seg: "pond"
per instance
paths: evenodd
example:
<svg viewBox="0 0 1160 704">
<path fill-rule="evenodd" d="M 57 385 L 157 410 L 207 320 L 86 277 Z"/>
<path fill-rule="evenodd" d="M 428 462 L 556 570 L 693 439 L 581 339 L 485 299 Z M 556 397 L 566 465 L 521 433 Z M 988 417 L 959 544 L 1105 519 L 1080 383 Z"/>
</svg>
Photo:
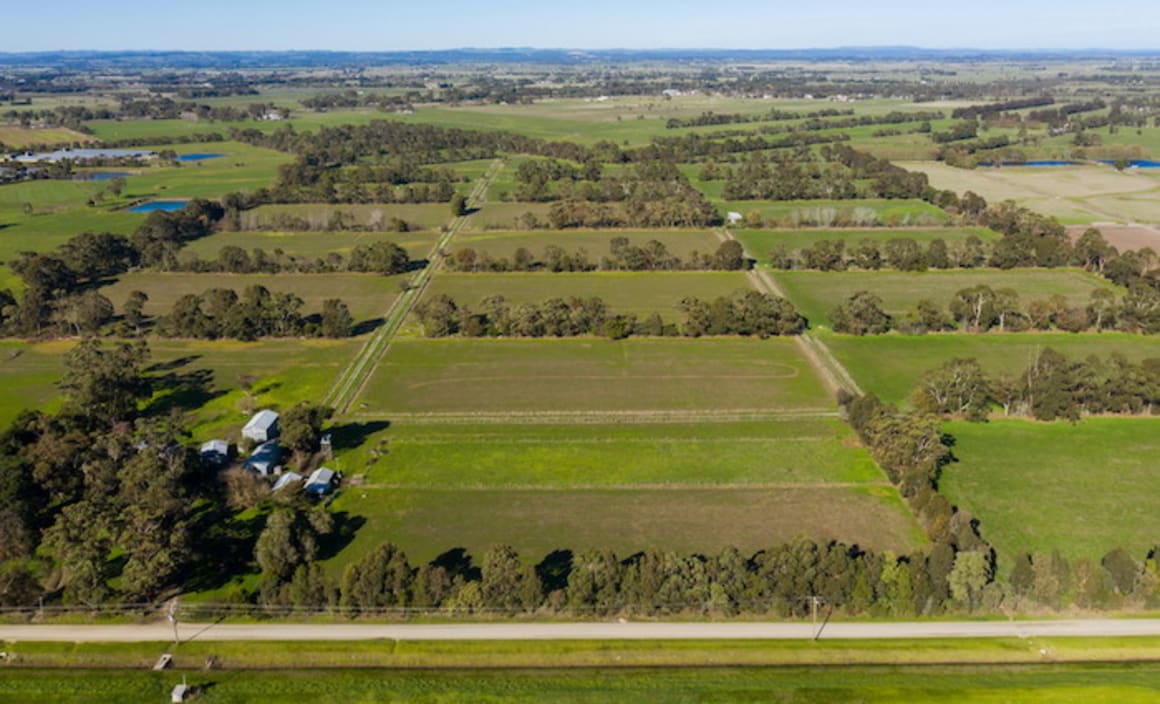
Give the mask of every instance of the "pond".
<svg viewBox="0 0 1160 704">
<path fill-rule="evenodd" d="M 1160 161 L 1152 160 L 1134 159 L 1136 160 L 1129 160 L 1127 164 L 1128 168 L 1143 168 L 1147 169 L 1156 168 L 1160 168 Z M 1100 163 L 1110 165 L 1115 165 L 1116 162 L 1111 160 L 1101 160 Z"/>
<path fill-rule="evenodd" d="M 180 162 L 194 162 L 223 157 L 227 155 L 220 153 L 189 153 L 191 154 L 177 155 L 176 160 Z"/>
<path fill-rule="evenodd" d="M 88 172 L 80 172 L 73 175 L 74 180 L 99 182 L 111 180 L 117 178 L 126 178 L 134 175 L 133 173 L 116 171 L 90 171 Z"/>
<path fill-rule="evenodd" d="M 128 212 L 141 213 L 147 213 L 157 211 L 163 211 L 170 212 L 179 210 L 187 205 L 188 201 L 166 200 L 159 200 L 155 201 L 151 201 L 140 204 L 129 209 Z"/>
</svg>

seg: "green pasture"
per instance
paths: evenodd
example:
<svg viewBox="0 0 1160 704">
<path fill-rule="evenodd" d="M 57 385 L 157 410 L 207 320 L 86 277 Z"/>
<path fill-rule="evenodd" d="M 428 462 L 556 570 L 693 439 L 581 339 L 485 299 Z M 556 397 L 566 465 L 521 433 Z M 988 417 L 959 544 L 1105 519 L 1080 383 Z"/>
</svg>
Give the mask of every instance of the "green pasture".
<svg viewBox="0 0 1160 704">
<path fill-rule="evenodd" d="M 513 304 L 544 301 L 551 298 L 600 297 L 614 314 L 633 314 L 642 319 L 654 313 L 660 313 L 665 321 L 679 324 L 685 317 L 677 308 L 680 300 L 692 296 L 706 301 L 751 289 L 747 275 L 739 272 L 667 272 L 633 273 L 621 272 L 496 274 L 484 273 L 454 273 L 438 272 L 425 294 L 426 299 L 439 295 L 448 295 L 458 303 L 477 310 L 481 301 L 490 296 L 501 295 Z"/>
<path fill-rule="evenodd" d="M 722 240 L 712 231 L 682 230 L 598 230 L 486 231 L 467 230 L 456 235 L 454 242 L 448 249 L 452 252 L 465 247 L 473 248 L 479 253 L 487 253 L 494 258 L 511 257 L 517 249 L 524 248 L 539 257 L 549 244 L 561 247 L 570 254 L 583 248 L 591 263 L 598 264 L 601 258 L 609 255 L 611 239 L 622 237 L 627 239 L 631 245 L 642 246 L 651 240 L 662 242 L 671 254 L 684 258 L 694 252 L 705 253 L 715 252 Z"/>
<path fill-rule="evenodd" d="M 924 272 L 877 271 L 822 272 L 812 271 L 780 271 L 772 274 L 780 286 L 815 328 L 828 326 L 830 312 L 858 291 L 868 291 L 881 298 L 884 311 L 897 316 L 913 311 L 919 300 L 929 299 L 945 311 L 955 293 L 964 288 L 985 285 L 995 290 L 1010 288 L 1018 292 L 1021 305 L 1036 299 L 1045 299 L 1057 294 L 1063 295 L 1071 306 L 1083 306 L 1089 302 L 1091 292 L 1098 288 L 1117 290 L 1115 286 L 1095 276 L 1076 269 L 1039 269 L 989 270 L 932 270 Z"/>
<path fill-rule="evenodd" d="M 12 124 L 0 124 L 0 143 L 14 149 L 22 149 L 28 146 L 42 144 L 50 145 L 55 144 L 70 144 L 78 142 L 86 142 L 92 139 L 91 137 L 71 129 L 58 127 L 46 128 L 42 127 L 32 128 L 27 128 Z"/>
<path fill-rule="evenodd" d="M 4 428 L 25 409 L 49 409 L 58 396 L 56 384 L 64 370 L 62 356 L 74 343 L 70 341 L 57 341 L 33 344 L 14 340 L 0 340 L 0 383 L 5 391 L 0 397 L 0 428 Z"/>
<path fill-rule="evenodd" d="M 357 408 L 369 415 L 388 418 L 398 413 L 514 414 L 544 412 L 581 412 L 597 417 L 613 412 L 713 412 L 734 410 L 832 410 L 832 402 L 818 378 L 791 339 L 756 340 L 728 338 L 693 340 L 660 338 L 613 341 L 595 338 L 483 340 L 479 339 L 395 340 L 358 401 Z"/>
<path fill-rule="evenodd" d="M 354 247 L 379 242 L 393 242 L 406 249 L 413 260 L 425 259 L 431 252 L 437 238 L 435 233 L 429 230 L 405 233 L 336 231 L 332 232 L 298 231 L 223 231 L 189 243 L 183 250 L 182 255 L 193 254 L 204 260 L 212 260 L 217 258 L 222 248 L 229 246 L 240 247 L 248 252 L 260 248 L 270 255 L 279 250 L 290 256 L 319 258 L 325 260 L 328 254 L 337 253 L 347 256 Z"/>
<path fill-rule="evenodd" d="M 904 401 L 914 388 L 922 374 L 954 358 L 976 358 L 989 374 L 1019 375 L 1028 367 L 1044 349 L 1049 347 L 1074 359 L 1084 359 L 1093 355 L 1105 359 L 1114 352 L 1137 362 L 1149 358 L 1160 358 L 1160 341 L 1157 337 L 1117 333 L 1083 334 L 1059 333 L 993 333 L 983 334 L 888 335 L 859 337 L 843 335 L 826 335 L 825 343 L 865 390 L 877 394 L 885 401 Z"/>
<path fill-rule="evenodd" d="M 925 246 L 934 240 L 943 240 L 946 244 L 960 243 L 973 236 L 985 241 L 997 239 L 997 234 L 988 228 L 976 227 L 949 227 L 945 228 L 859 228 L 825 229 L 746 230 L 734 230 L 733 234 L 744 246 L 748 254 L 758 260 L 759 264 L 768 264 L 768 254 L 775 246 L 782 245 L 793 251 L 814 246 L 820 240 L 843 241 L 848 251 L 856 248 L 861 241 L 868 240 L 881 245 L 892 239 L 909 238 Z"/>
<path fill-rule="evenodd" d="M 575 704 L 615 701 L 646 701 L 664 703 L 781 701 L 820 704 L 859 702 L 870 704 L 889 702 L 941 703 L 949 699 L 971 703 L 1015 702 L 1065 704 L 1115 703 L 1146 704 L 1160 696 L 1160 668 L 1151 663 L 1104 665 L 1071 665 L 779 668 L 503 669 L 452 670 L 302 669 L 200 672 L 189 676 L 188 684 L 202 688 L 197 700 L 207 704 L 253 702 L 293 704 L 305 700 L 326 704 L 381 701 L 404 702 L 516 702 L 539 701 Z M 119 703 L 129 701 L 164 701 L 178 679 L 175 674 L 135 670 L 8 670 L 0 673 L 0 701 L 34 704 Z"/>
<path fill-rule="evenodd" d="M 532 213 L 542 224 L 547 222 L 551 207 L 551 203 L 503 202 L 486 202 L 467 219 L 463 231 L 486 230 L 506 230 L 521 229 L 520 219 L 526 213 Z"/>
<path fill-rule="evenodd" d="M 761 488 L 746 486 L 710 488 L 682 486 L 659 488 L 622 487 L 603 489 L 422 489 L 350 486 L 331 506 L 356 521 L 364 520 L 353 541 L 327 565 L 336 572 L 384 542 L 395 542 L 415 560 L 431 560 L 450 549 L 463 547 L 478 557 L 494 544 L 511 544 L 529 561 L 538 561 L 551 551 L 611 548 L 624 557 L 647 548 L 712 554 L 731 546 L 748 553 L 803 537 L 819 540 L 839 540 L 877 550 L 911 551 L 925 544 L 922 532 L 894 489 L 888 486 L 830 487 L 813 485 Z"/>
<path fill-rule="evenodd" d="M 1115 548 L 1124 548 L 1140 560 L 1160 542 L 1160 516 L 1150 498 L 1160 493 L 1160 474 L 1156 470 L 1156 458 L 1160 448 L 1160 418 L 1089 418 L 1075 424 L 1004 419 L 982 424 L 952 422 L 946 428 L 955 439 L 954 454 L 958 461 L 945 467 L 939 486 L 950 501 L 971 511 L 981 521 L 982 533 L 1006 561 L 1000 568 L 1009 571 L 1012 558 L 1019 553 L 1057 550 L 1068 558 L 1088 558 L 1097 560 Z"/>
<path fill-rule="evenodd" d="M 188 294 L 201 294 L 212 288 L 234 289 L 240 296 L 247 286 L 261 285 L 276 293 L 287 292 L 297 294 L 305 303 L 301 311 L 305 315 L 320 313 L 324 300 L 337 297 L 347 304 L 356 323 L 380 317 L 385 313 L 394 299 L 400 292 L 400 284 L 408 280 L 410 275 L 383 276 L 372 274 L 224 274 L 139 272 L 121 275 L 115 282 L 100 288 L 102 294 L 109 298 L 119 310 L 131 292 L 137 290 L 145 292 L 149 298 L 144 309 L 147 315 L 165 315 L 179 298 Z"/>
<path fill-rule="evenodd" d="M 950 214 L 921 200 L 899 200 L 866 199 L 862 200 L 742 201 L 720 201 L 717 205 L 722 216 L 729 212 L 737 212 L 744 215 L 757 210 L 767 227 L 808 227 L 854 225 L 878 225 L 892 227 L 930 227 L 950 224 L 953 219 Z"/>
<path fill-rule="evenodd" d="M 354 423 L 337 433 L 342 445 L 350 435 L 364 442 L 335 461 L 336 468 L 364 474 L 367 486 L 404 486 L 410 488 L 543 488 L 698 485 L 777 484 L 884 484 L 884 476 L 846 426 L 833 418 L 770 418 L 758 421 L 714 422 L 529 424 L 429 423 L 401 420 L 380 431 L 381 423 Z"/>
</svg>

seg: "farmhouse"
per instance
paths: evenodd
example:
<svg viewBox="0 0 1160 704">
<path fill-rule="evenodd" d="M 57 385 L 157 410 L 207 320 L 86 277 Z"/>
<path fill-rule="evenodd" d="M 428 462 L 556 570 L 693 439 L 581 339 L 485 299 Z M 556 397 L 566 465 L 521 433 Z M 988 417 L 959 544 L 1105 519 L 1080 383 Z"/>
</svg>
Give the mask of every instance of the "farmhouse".
<svg viewBox="0 0 1160 704">
<path fill-rule="evenodd" d="M 244 467 L 263 476 L 269 476 L 275 472 L 283 456 L 283 448 L 275 441 L 270 441 L 258 446 L 244 463 Z"/>
<path fill-rule="evenodd" d="M 278 420 L 280 415 L 272 410 L 266 409 L 260 411 L 253 416 L 242 429 L 242 436 L 258 443 L 265 443 L 278 437 L 279 433 Z"/>
</svg>

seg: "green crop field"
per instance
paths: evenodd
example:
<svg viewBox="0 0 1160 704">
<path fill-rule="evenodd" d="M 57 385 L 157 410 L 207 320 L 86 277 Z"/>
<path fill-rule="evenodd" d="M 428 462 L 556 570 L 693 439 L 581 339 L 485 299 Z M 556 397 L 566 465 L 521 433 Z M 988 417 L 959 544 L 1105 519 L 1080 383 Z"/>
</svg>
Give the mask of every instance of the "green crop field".
<svg viewBox="0 0 1160 704">
<path fill-rule="evenodd" d="M 717 204 L 719 213 L 736 212 L 745 215 L 753 211 L 758 212 L 767 226 L 792 227 L 818 227 L 850 225 L 931 227 L 951 224 L 952 217 L 942 210 L 921 200 L 868 200 L 742 201 L 722 201 Z"/>
<path fill-rule="evenodd" d="M 335 510 L 347 512 L 354 520 L 365 519 L 353 542 L 326 566 L 335 573 L 385 541 L 395 542 L 416 560 L 430 560 L 451 549 L 463 547 L 478 557 L 494 544 L 510 544 L 527 559 L 537 562 L 554 549 L 612 549 L 625 556 L 650 547 L 687 553 L 715 553 L 729 546 L 748 552 L 806 537 L 818 540 L 837 540 L 870 548 L 908 552 L 925 544 L 922 532 L 892 487 L 871 486 L 861 487 L 794 486 L 766 488 L 744 487 L 728 488 L 691 487 L 588 489 L 466 489 L 350 488 L 332 504 Z"/>
<path fill-rule="evenodd" d="M 551 203 L 499 202 L 486 202 L 478 210 L 470 215 L 465 226 L 465 231 L 478 230 L 504 230 L 521 229 L 520 219 L 526 213 L 532 213 L 540 222 L 546 222 L 551 207 Z"/>
<path fill-rule="evenodd" d="M 288 292 L 296 294 L 304 301 L 303 314 L 320 313 L 324 299 L 339 298 L 347 304 L 356 323 L 380 317 L 384 314 L 400 291 L 399 284 L 408 280 L 409 275 L 383 276 L 372 274 L 244 274 L 168 273 L 124 273 L 113 283 L 99 289 L 120 309 L 131 291 L 137 290 L 145 292 L 149 297 L 144 310 L 149 315 L 166 315 L 181 296 L 189 294 L 200 294 L 211 288 L 226 288 L 235 290 L 240 296 L 245 288 L 252 285 L 261 285 L 273 292 Z"/>
<path fill-rule="evenodd" d="M 352 702 L 551 702 L 561 704 L 587 704 L 612 701 L 647 701 L 659 704 L 710 701 L 723 703 L 765 701 L 804 702 L 816 704 L 908 702 L 933 704 L 947 701 L 1076 704 L 1103 702 L 1122 704 L 1148 704 L 1160 696 L 1160 668 L 1153 663 L 1099 665 L 959 666 L 950 665 L 897 667 L 635 668 L 410 670 L 356 669 L 287 669 L 275 671 L 215 671 L 188 674 L 188 684 L 200 689 L 197 700 L 206 704 L 234 704 L 239 702 L 345 704 Z M 0 671 L 0 701 L 28 704 L 112 704 L 163 701 L 179 678 L 175 674 L 137 670 L 9 670 Z"/>
<path fill-rule="evenodd" d="M 998 420 L 986 424 L 950 423 L 946 428 L 955 438 L 954 454 L 959 460 L 944 469 L 940 485 L 950 501 L 971 511 L 981 522 L 983 536 L 1008 560 L 1018 553 L 1058 550 L 1069 558 L 1085 557 L 1097 560 L 1114 548 L 1123 548 L 1140 558 L 1160 542 L 1160 516 L 1150 499 L 1160 493 L 1160 474 L 1156 470 L 1156 458 L 1160 448 L 1160 418 L 1088 418 L 1077 424 Z"/>
<path fill-rule="evenodd" d="M 583 412 L 598 416 L 606 413 L 672 411 L 712 413 L 733 410 L 832 410 L 832 401 L 791 339 L 748 340 L 738 339 L 632 339 L 619 341 L 585 338 L 554 340 L 396 340 L 358 401 L 364 413 L 378 417 L 401 413 L 481 413 L 498 415 L 544 412 Z"/>
<path fill-rule="evenodd" d="M 437 239 L 436 234 L 429 230 L 416 232 L 401 233 L 361 232 L 325 232 L 223 231 L 187 244 L 181 256 L 191 253 L 206 261 L 216 259 L 222 248 L 228 246 L 236 246 L 248 251 L 259 248 L 270 254 L 279 250 L 296 257 L 311 257 L 325 259 L 331 252 L 347 256 L 354 247 L 382 241 L 394 242 L 407 250 L 412 259 L 424 259 L 429 255 Z"/>
<path fill-rule="evenodd" d="M 651 240 L 656 240 L 664 244 L 671 254 L 684 258 L 693 252 L 712 253 L 720 246 L 721 240 L 714 232 L 693 230 L 642 230 L 478 231 L 470 230 L 457 235 L 453 244 L 449 249 L 453 251 L 465 247 L 470 247 L 481 253 L 485 252 L 496 258 L 509 257 L 519 248 L 525 248 L 538 257 L 547 245 L 560 246 L 569 253 L 582 249 L 587 252 L 589 260 L 594 264 L 609 253 L 611 239 L 619 237 L 627 238 L 632 245 L 640 246 Z"/>
<path fill-rule="evenodd" d="M 829 326 L 828 314 L 855 293 L 866 290 L 880 297 L 884 310 L 893 315 L 901 315 L 913 310 L 918 301 L 928 299 L 946 311 L 955 292 L 972 286 L 985 285 L 995 289 L 1011 288 L 1018 292 L 1020 301 L 1024 305 L 1035 299 L 1045 299 L 1057 294 L 1063 295 L 1071 306 L 1087 305 L 1092 291 L 1098 288 L 1117 290 L 1115 286 L 1095 276 L 1076 269 L 1024 269 L 1020 270 L 933 270 L 925 272 L 875 271 L 831 272 L 797 271 L 777 272 L 772 275 L 814 328 Z"/>
<path fill-rule="evenodd" d="M 856 247 L 863 239 L 881 244 L 892 239 L 909 238 L 925 246 L 933 240 L 941 239 L 948 244 L 962 242 L 973 235 L 984 241 L 997 239 L 998 235 L 994 231 L 980 227 L 949 227 L 944 228 L 872 228 L 816 229 L 758 230 L 737 230 L 732 233 L 744 246 L 749 255 L 757 259 L 760 264 L 768 264 L 768 254 L 775 245 L 782 245 L 793 251 L 813 246 L 818 240 L 843 241 L 848 249 Z"/>
<path fill-rule="evenodd" d="M 603 299 L 614 314 L 634 314 L 641 318 L 659 312 L 666 322 L 679 323 L 685 317 L 676 309 L 681 300 L 692 295 L 705 301 L 751 289 L 747 276 L 739 272 L 686 272 L 644 273 L 611 272 L 589 273 L 529 273 L 507 274 L 439 272 L 426 293 L 427 298 L 441 294 L 450 295 L 457 303 L 476 309 L 484 298 L 493 295 L 502 295 L 511 303 L 541 302 L 550 298 L 590 297 L 597 296 Z"/>
<path fill-rule="evenodd" d="M 887 401 L 902 401 L 908 396 L 923 373 L 953 358 L 977 358 L 988 373 L 1015 375 L 1027 368 L 1044 348 L 1049 347 L 1075 359 L 1084 359 L 1092 355 L 1104 358 L 1115 352 L 1137 362 L 1149 358 L 1160 358 L 1160 341 L 1157 337 L 1115 333 L 1087 334 L 1055 333 L 993 333 L 989 334 L 888 335 L 859 337 L 842 335 L 826 335 L 825 342 L 863 388 Z"/>
</svg>

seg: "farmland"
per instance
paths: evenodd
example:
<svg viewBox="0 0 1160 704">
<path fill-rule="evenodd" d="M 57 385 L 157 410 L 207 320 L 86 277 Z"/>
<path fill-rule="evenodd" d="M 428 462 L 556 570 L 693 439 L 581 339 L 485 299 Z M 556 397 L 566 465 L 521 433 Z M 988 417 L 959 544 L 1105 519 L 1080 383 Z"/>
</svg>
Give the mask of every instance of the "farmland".
<svg viewBox="0 0 1160 704">
<path fill-rule="evenodd" d="M 896 316 L 912 311 L 918 301 L 929 299 L 945 311 L 954 294 L 961 289 L 983 285 L 996 289 L 1010 288 L 1017 291 L 1021 303 L 1062 294 L 1070 306 L 1082 306 L 1088 303 L 1091 291 L 1098 288 L 1115 289 L 1112 284 L 1077 270 L 953 270 L 918 272 L 822 272 L 800 271 L 777 272 L 774 276 L 789 298 L 810 321 L 812 327 L 829 326 L 828 313 L 858 291 L 867 291 L 880 297 L 884 311 Z"/>
<path fill-rule="evenodd" d="M 1049 347 L 1074 359 L 1085 359 L 1093 354 L 1104 359 L 1116 352 L 1135 362 L 1150 358 L 1160 358 L 1160 341 L 1154 337 L 1119 333 L 1083 334 L 1057 333 L 993 333 L 983 334 L 888 335 L 859 337 L 842 335 L 826 335 L 826 344 L 866 390 L 877 394 L 885 401 L 902 401 L 912 391 L 921 375 L 953 358 L 976 358 L 989 373 L 1015 375 L 1026 369 L 1042 350 Z"/>
<path fill-rule="evenodd" d="M 501 295 L 511 303 L 538 303 L 550 298 L 599 297 L 607 303 L 611 312 L 617 314 L 632 314 L 642 318 L 658 312 L 666 322 L 679 323 L 684 317 L 678 310 L 679 301 L 688 297 L 710 300 L 750 289 L 748 277 L 738 272 L 697 272 L 635 273 L 608 272 L 577 274 L 443 274 L 436 277 L 427 296 L 448 295 L 458 303 L 474 308 L 485 298 L 492 295 Z"/>
<path fill-rule="evenodd" d="M 652 239 L 664 244 L 669 253 L 685 259 L 694 251 L 702 254 L 714 252 L 722 240 L 714 233 L 709 231 L 683 230 L 644 230 L 500 231 L 482 231 L 468 230 L 455 238 L 455 248 L 470 247 L 481 253 L 485 252 L 496 258 L 511 257 L 517 249 L 524 248 L 539 256 L 547 245 L 553 245 L 563 248 L 570 253 L 582 249 L 586 251 L 590 260 L 594 264 L 609 253 L 610 243 L 613 238 L 625 237 L 632 246 L 642 246 Z M 488 203 L 476 217 L 496 207 Z"/>
<path fill-rule="evenodd" d="M 354 247 L 382 241 L 393 242 L 404 248 L 413 259 L 420 260 L 428 255 L 436 240 L 435 234 L 430 231 L 400 233 L 386 232 L 327 232 L 232 231 L 217 233 L 190 243 L 183 251 L 206 260 L 215 260 L 223 247 L 233 246 L 248 250 L 261 249 L 271 255 L 277 250 L 294 257 L 310 257 L 325 260 L 330 253 L 337 253 L 347 257 Z"/>
<path fill-rule="evenodd" d="M 961 459 L 945 468 L 942 481 L 949 499 L 973 512 L 982 522 L 984 536 L 996 546 L 1008 569 L 1010 559 L 1020 552 L 1039 553 L 1057 550 L 1067 557 L 1097 560 L 1117 546 L 1139 555 L 1154 547 L 1160 530 L 1160 517 L 1149 502 L 1138 498 L 1160 493 L 1160 476 L 1155 469 L 1160 423 L 1150 418 L 1090 418 L 1073 425 L 1059 423 L 1047 424 L 1018 420 L 996 420 L 986 424 L 950 423 L 946 429 L 956 438 L 955 455 Z"/>
<path fill-rule="evenodd" d="M 925 202 L 916 200 L 884 200 L 865 199 L 861 200 L 811 201 L 718 201 L 718 208 L 722 214 L 735 211 L 745 216 L 752 212 L 758 213 L 766 226 L 787 227 L 876 226 L 899 227 L 929 227 L 949 224 L 951 220 L 947 213 Z"/>
<path fill-rule="evenodd" d="M 960 243 L 973 236 L 985 241 L 996 239 L 996 233 L 985 228 L 969 228 L 853 228 L 831 229 L 755 230 L 736 230 L 732 233 L 745 247 L 747 252 L 761 263 L 767 263 L 767 255 L 774 246 L 783 245 L 791 251 L 813 246 L 819 240 L 842 241 L 849 250 L 864 240 L 881 244 L 893 239 L 908 238 L 925 246 L 934 240 L 943 240 L 946 244 Z"/>
<path fill-rule="evenodd" d="M 832 410 L 832 402 L 791 340 L 758 340 L 714 339 L 695 342 L 679 339 L 635 339 L 616 341 L 593 339 L 535 340 L 464 340 L 414 341 L 401 339 L 395 342 L 358 402 L 364 414 L 385 415 L 446 413 L 499 415 L 556 412 L 597 415 L 670 411 L 708 412 L 762 409 Z"/>
</svg>

